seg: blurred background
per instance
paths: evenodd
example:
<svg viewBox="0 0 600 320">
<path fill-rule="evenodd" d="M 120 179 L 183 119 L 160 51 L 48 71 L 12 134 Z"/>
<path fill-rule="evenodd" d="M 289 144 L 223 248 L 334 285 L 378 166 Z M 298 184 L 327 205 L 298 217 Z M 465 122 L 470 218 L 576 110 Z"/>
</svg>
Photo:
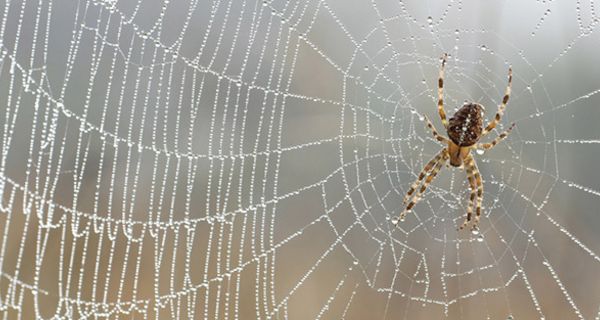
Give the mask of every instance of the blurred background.
<svg viewBox="0 0 600 320">
<path fill-rule="evenodd" d="M 0 28 L 0 212 L 0 310 L 4 318 L 201 319 L 600 319 L 600 215 L 600 172 L 596 167 L 600 153 L 600 82 L 598 18 L 594 1 L 314 1 L 145 1 L 3 1 Z M 474 155 L 485 183 L 480 235 L 457 230 L 466 214 L 469 192 L 464 170 L 444 167 L 416 207 L 395 230 L 390 223 L 402 210 L 402 199 L 426 162 L 443 147 L 432 138 L 422 120 L 426 115 L 443 134 L 437 111 L 437 77 L 443 52 L 449 54 L 445 80 L 445 111 L 450 115 L 469 100 L 486 106 L 486 119 L 492 119 L 505 90 L 509 66 L 514 71 L 513 90 L 504 117 L 491 139 L 515 122 L 513 134 L 491 151 Z"/>
</svg>

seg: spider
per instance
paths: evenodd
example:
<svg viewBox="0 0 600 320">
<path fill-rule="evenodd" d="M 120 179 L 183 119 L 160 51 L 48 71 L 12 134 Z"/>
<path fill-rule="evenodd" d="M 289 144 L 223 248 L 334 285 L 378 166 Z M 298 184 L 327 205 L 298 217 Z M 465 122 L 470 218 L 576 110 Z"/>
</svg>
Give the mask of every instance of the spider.
<svg viewBox="0 0 600 320">
<path fill-rule="evenodd" d="M 473 207 L 476 200 L 476 213 L 472 228 L 473 233 L 478 233 L 478 224 L 480 219 L 483 194 L 483 186 L 481 176 L 471 152 L 472 149 L 485 150 L 491 149 L 508 136 L 515 125 L 514 123 L 505 131 L 496 137 L 491 143 L 478 143 L 480 139 L 490 133 L 500 121 L 511 93 L 512 69 L 508 69 L 508 83 L 501 103 L 493 120 L 484 128 L 482 114 L 484 110 L 482 105 L 475 103 L 466 103 L 447 121 L 443 102 L 444 70 L 448 54 L 444 54 L 439 72 L 438 87 L 438 112 L 443 125 L 447 132 L 448 138 L 439 134 L 431 122 L 426 116 L 423 118 L 435 139 L 443 144 L 447 145 L 430 160 L 419 174 L 417 179 L 412 185 L 405 196 L 403 202 L 406 206 L 397 219 L 392 220 L 393 224 L 397 226 L 418 202 L 428 186 L 434 179 L 448 159 L 451 166 L 466 168 L 468 182 L 471 190 L 465 221 L 459 229 L 466 227 L 472 219 Z"/>
</svg>

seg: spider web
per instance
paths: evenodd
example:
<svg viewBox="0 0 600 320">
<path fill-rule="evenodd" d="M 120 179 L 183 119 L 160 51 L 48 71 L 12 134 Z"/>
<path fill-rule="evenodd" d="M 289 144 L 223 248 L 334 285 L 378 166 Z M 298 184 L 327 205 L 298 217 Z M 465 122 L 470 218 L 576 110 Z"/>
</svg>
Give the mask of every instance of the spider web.
<svg viewBox="0 0 600 320">
<path fill-rule="evenodd" d="M 372 319 L 387 318 L 600 319 L 600 239 L 597 232 L 600 179 L 596 162 L 599 156 L 598 18 L 593 1 L 513 1 L 482 3 L 475 1 L 278 1 L 20 1 L 3 1 L 0 29 L 0 96 L 4 105 L 1 121 L 0 210 L 0 310 L 5 318 L 39 318 Z M 455 230 L 464 220 L 469 193 L 464 170 L 444 168 L 416 207 L 395 230 L 390 223 L 402 209 L 402 199 L 426 161 L 441 149 L 421 121 L 425 114 L 441 129 L 436 110 L 438 60 L 444 51 L 450 54 L 446 72 L 445 105 L 450 115 L 467 100 L 487 106 L 486 118 L 492 117 L 502 97 L 509 65 L 514 69 L 513 93 L 499 128 L 491 136 L 517 122 L 512 134 L 494 149 L 475 156 L 485 183 L 481 235 Z"/>
</svg>

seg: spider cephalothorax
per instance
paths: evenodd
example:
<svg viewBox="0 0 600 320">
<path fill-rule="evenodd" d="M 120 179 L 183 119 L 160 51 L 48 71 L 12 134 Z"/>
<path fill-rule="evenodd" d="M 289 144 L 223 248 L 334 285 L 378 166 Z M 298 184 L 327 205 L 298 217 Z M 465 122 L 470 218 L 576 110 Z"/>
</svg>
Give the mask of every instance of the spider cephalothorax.
<svg viewBox="0 0 600 320">
<path fill-rule="evenodd" d="M 404 199 L 404 204 L 408 203 L 398 218 L 393 221 L 396 226 L 415 205 L 444 164 L 448 159 L 452 166 L 458 167 L 465 166 L 467 173 L 467 177 L 471 191 L 466 219 L 460 228 L 464 228 L 471 220 L 474 205 L 477 201 L 476 216 L 471 230 L 476 231 L 480 217 L 483 194 L 483 183 L 475 161 L 470 151 L 478 148 L 486 150 L 490 149 L 505 138 L 515 125 L 513 124 L 490 143 L 478 144 L 479 140 L 493 130 L 500 121 L 510 96 L 512 79 L 512 71 L 509 67 L 508 82 L 503 99 L 493 120 L 484 128 L 483 123 L 483 107 L 475 103 L 466 103 L 447 121 L 443 103 L 444 71 L 447 55 L 443 55 L 438 82 L 438 112 L 443 125 L 447 132 L 448 138 L 441 136 L 428 118 L 424 117 L 427 124 L 436 140 L 447 145 L 428 162 L 408 191 Z"/>
</svg>

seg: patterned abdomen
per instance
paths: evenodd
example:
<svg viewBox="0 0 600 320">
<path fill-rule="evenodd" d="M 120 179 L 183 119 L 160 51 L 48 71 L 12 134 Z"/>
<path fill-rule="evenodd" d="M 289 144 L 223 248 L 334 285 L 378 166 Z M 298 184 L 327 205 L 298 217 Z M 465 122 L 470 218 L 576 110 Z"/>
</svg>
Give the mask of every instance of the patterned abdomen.
<svg viewBox="0 0 600 320">
<path fill-rule="evenodd" d="M 482 115 L 483 108 L 478 104 L 470 103 L 463 106 L 449 119 L 447 134 L 452 141 L 459 146 L 464 147 L 474 145 L 481 137 L 483 122 Z"/>
</svg>

